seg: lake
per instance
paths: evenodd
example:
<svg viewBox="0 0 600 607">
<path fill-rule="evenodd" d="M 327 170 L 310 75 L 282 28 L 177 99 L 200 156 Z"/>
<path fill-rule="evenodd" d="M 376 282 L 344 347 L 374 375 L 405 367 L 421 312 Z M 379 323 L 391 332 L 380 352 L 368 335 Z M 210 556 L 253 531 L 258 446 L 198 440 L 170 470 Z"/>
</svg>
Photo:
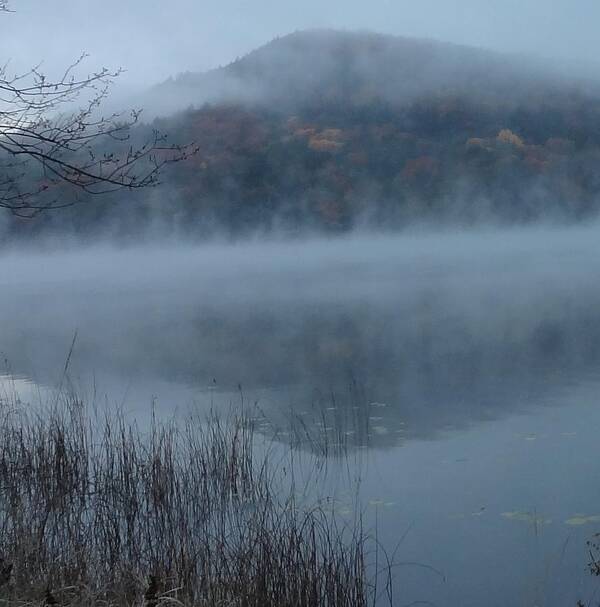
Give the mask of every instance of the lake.
<svg viewBox="0 0 600 607">
<path fill-rule="evenodd" d="M 351 515 L 357 492 L 366 516 L 389 551 L 397 548 L 395 577 L 397 605 L 426 601 L 441 605 L 575 605 L 578 599 L 589 601 L 598 585 L 587 571 L 586 540 L 600 530 L 600 482 L 598 466 L 598 437 L 600 426 L 600 225 L 568 228 L 548 227 L 389 235 L 364 234 L 330 240 L 314 239 L 286 242 L 114 247 L 4 252 L 0 258 L 0 350 L 3 362 L 0 398 L 42 403 L 60 388 L 98 406 L 121 406 L 143 424 L 153 409 L 166 417 L 188 411 L 253 406 L 261 434 L 307 453 L 329 452 L 328 472 L 320 490 L 343 517 Z"/>
</svg>

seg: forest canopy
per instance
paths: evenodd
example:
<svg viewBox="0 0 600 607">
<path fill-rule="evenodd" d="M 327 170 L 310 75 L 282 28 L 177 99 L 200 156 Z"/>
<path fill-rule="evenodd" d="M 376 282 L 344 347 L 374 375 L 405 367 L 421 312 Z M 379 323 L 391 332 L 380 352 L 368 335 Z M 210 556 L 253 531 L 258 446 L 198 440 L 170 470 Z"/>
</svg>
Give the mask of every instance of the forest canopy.
<svg viewBox="0 0 600 607">
<path fill-rule="evenodd" d="M 599 209 L 600 179 L 600 94 L 594 84 L 577 81 L 488 52 L 451 45 L 377 35 L 320 31 L 297 33 L 275 41 L 222 69 L 198 75 L 185 74 L 149 92 L 148 103 L 159 95 L 180 96 L 183 105 L 197 98 L 197 106 L 134 128 L 132 132 L 133 143 L 139 145 L 156 131 L 168 132 L 173 142 L 195 141 L 199 151 L 168 171 L 161 186 L 150 194 L 126 192 L 127 204 L 123 205 L 123 192 L 110 196 L 107 201 L 26 222 L 13 218 L 5 222 L 5 233 L 17 238 L 52 230 L 85 235 L 95 232 L 129 236 L 157 226 L 168 232 L 199 237 L 219 230 L 233 234 L 270 229 L 344 231 L 361 226 L 400 227 L 412 222 L 527 222 L 541 219 L 577 221 L 595 215 Z M 309 66 L 316 52 L 324 57 L 317 68 Z"/>
</svg>

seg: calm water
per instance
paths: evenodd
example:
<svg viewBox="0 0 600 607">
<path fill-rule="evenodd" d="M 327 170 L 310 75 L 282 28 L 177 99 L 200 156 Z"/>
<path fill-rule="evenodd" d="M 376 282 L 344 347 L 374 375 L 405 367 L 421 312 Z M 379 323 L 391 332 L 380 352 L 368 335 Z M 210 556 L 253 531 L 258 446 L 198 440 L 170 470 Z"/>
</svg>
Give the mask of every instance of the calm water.
<svg viewBox="0 0 600 607">
<path fill-rule="evenodd" d="M 598 458 L 600 411 L 600 226 L 572 229 L 539 229 L 382 237 L 364 236 L 332 241 L 115 250 L 107 248 L 48 253 L 9 253 L 0 258 L 0 351 L 5 362 L 0 397 L 39 403 L 56 387 L 72 388 L 87 400 L 124 407 L 143 420 L 153 405 L 166 415 L 181 410 L 256 403 L 261 432 L 309 451 L 324 443 L 343 446 L 350 456 L 329 465 L 334 472 L 324 486 L 341 516 L 351 516 L 354 489 L 344 479 L 358 479 L 362 503 L 389 548 L 398 544 L 397 604 L 429 600 L 438 605 L 574 605 L 578 598 L 589 601 L 596 586 L 587 573 L 585 540 L 600 529 L 600 480 Z"/>
</svg>

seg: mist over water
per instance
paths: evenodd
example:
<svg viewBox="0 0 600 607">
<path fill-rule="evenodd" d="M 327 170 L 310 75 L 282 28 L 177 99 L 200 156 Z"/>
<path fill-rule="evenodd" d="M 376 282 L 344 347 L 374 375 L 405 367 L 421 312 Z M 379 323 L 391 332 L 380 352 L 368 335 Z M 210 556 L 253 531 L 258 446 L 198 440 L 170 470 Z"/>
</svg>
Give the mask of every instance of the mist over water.
<svg viewBox="0 0 600 607">
<path fill-rule="evenodd" d="M 33 403 L 62 382 L 99 403 L 120 404 L 142 420 L 153 405 L 165 417 L 182 410 L 225 410 L 242 402 L 257 404 L 262 420 L 258 430 L 286 443 L 295 420 L 310 435 L 343 437 L 349 449 L 371 459 L 359 473 L 369 513 L 377 515 L 385 535 L 396 540 L 411 528 L 402 550 L 407 560 L 427 563 L 443 572 L 445 582 L 429 569 L 404 569 L 396 580 L 407 600 L 431 600 L 441 604 L 477 605 L 492 589 L 502 600 L 543 595 L 546 605 L 563 605 L 588 587 L 584 550 L 587 516 L 596 516 L 600 495 L 592 481 L 599 413 L 596 402 L 600 378 L 600 226 L 410 233 L 388 236 L 361 234 L 331 240 L 116 248 L 107 246 L 51 251 L 14 250 L 0 259 L 0 350 L 5 361 L 4 394 L 14 388 Z M 547 572 L 556 566 L 569 573 L 565 585 Z M 342 505 L 351 498 L 332 487 L 332 494 Z M 66 381 L 63 372 L 75 336 Z M 549 570 L 539 565 L 544 558 L 553 562 Z M 486 568 L 499 566 L 493 577 Z"/>
<path fill-rule="evenodd" d="M 147 247 L 120 249 L 105 247 L 38 253 L 15 250 L 0 261 L 2 351 L 15 372 L 51 385 L 60 374 L 73 336 L 77 336 L 70 374 L 88 378 L 94 372 L 135 384 L 156 379 L 200 390 L 216 385 L 221 389 L 305 388 L 338 391 L 353 380 L 372 391 L 374 400 L 436 403 L 436 393 L 459 398 L 481 389 L 490 405 L 496 397 L 488 388 L 492 381 L 503 392 L 517 386 L 543 390 L 545 385 L 595 371 L 600 349 L 600 288 L 595 282 L 600 266 L 596 225 L 584 228 L 560 229 L 542 228 L 388 236 L 363 235 L 337 239 L 226 245 Z"/>
</svg>

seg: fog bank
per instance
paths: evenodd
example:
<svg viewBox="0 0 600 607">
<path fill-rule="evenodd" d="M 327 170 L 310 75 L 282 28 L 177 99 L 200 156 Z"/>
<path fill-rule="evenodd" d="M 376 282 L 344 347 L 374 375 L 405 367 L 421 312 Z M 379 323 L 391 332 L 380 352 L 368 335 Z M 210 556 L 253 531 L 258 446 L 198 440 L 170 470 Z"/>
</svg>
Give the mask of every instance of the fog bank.
<svg viewBox="0 0 600 607">
<path fill-rule="evenodd" d="M 102 247 L 39 254 L 14 251 L 0 260 L 0 350 L 9 362 L 11 372 L 51 386 L 58 384 L 73 335 L 78 332 L 69 375 L 83 387 L 102 381 L 101 390 L 136 402 L 158 395 L 167 410 L 192 399 L 206 400 L 207 390 L 235 394 L 240 387 L 268 408 L 327 401 L 333 392 L 350 407 L 353 399 L 385 402 L 399 419 L 410 418 L 415 431 L 427 433 L 446 424 L 497 416 L 536 400 L 577 378 L 596 376 L 600 362 L 600 244 L 597 225 L 584 228 L 559 229 L 541 228 L 378 237 L 366 236 L 300 242 L 117 249 Z"/>
</svg>

